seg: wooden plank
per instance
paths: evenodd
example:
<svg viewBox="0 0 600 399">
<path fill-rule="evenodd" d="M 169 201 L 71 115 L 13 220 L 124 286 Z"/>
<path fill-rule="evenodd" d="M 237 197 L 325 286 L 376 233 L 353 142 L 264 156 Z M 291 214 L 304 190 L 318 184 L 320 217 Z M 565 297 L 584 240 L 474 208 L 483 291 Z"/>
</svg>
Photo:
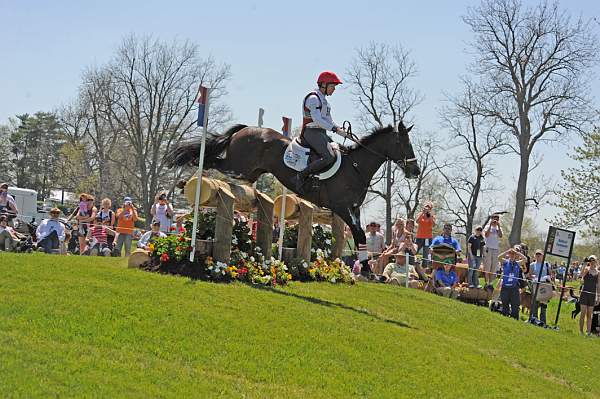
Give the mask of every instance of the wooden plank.
<svg viewBox="0 0 600 399">
<path fill-rule="evenodd" d="M 332 254 L 334 258 L 341 258 L 345 242 L 344 231 L 345 223 L 338 215 L 334 214 L 332 221 L 332 233 L 335 240 L 334 245 L 332 249 Z"/>
<path fill-rule="evenodd" d="M 234 196 L 228 189 L 221 187 L 218 189 L 217 204 L 217 214 L 215 228 L 215 240 L 213 248 L 213 256 L 215 260 L 228 264 L 230 260 L 233 225 Z"/>
<path fill-rule="evenodd" d="M 270 258 L 271 252 L 273 233 L 273 200 L 266 195 L 257 191 L 256 193 L 257 205 L 257 224 L 258 222 L 256 240 L 257 246 L 261 248 L 264 255 Z"/>
<path fill-rule="evenodd" d="M 313 213 L 314 207 L 309 202 L 303 201 L 299 201 L 299 217 L 298 221 L 299 225 L 296 256 L 306 261 L 310 261 L 311 253 L 312 235 Z"/>
</svg>

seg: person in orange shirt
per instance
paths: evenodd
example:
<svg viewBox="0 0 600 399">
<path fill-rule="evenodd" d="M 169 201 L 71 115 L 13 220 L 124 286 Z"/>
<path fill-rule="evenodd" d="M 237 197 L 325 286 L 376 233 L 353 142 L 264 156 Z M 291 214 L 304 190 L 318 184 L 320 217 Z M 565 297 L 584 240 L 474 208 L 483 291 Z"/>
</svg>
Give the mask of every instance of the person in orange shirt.
<svg viewBox="0 0 600 399">
<path fill-rule="evenodd" d="M 436 218 L 433 209 L 433 204 L 431 201 L 427 201 L 422 210 L 417 216 L 416 222 L 418 226 L 416 236 L 416 243 L 418 247 L 417 252 L 421 252 L 423 257 L 423 267 L 428 266 L 429 247 L 431 244 L 433 237 L 433 228 Z"/>
<path fill-rule="evenodd" d="M 115 256 L 121 256 L 123 244 L 125 247 L 125 256 L 129 256 L 131 252 L 132 239 L 136 221 L 138 220 L 138 213 L 130 197 L 125 197 L 123 207 L 118 210 L 116 216 L 116 228 L 118 235 L 114 252 Z"/>
</svg>

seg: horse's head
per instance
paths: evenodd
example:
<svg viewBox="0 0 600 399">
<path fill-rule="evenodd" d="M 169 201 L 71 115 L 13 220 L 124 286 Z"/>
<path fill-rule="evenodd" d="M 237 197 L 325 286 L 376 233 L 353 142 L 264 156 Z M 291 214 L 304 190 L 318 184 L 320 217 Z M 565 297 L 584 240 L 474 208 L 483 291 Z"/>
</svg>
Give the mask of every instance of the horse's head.
<svg viewBox="0 0 600 399">
<path fill-rule="evenodd" d="M 418 177 L 420 173 L 420 169 L 411 143 L 409 134 L 413 127 L 413 126 L 406 128 L 402 121 L 398 124 L 398 129 L 393 132 L 395 144 L 389 146 L 387 156 L 393 161 L 400 166 L 407 178 L 414 178 Z"/>
</svg>

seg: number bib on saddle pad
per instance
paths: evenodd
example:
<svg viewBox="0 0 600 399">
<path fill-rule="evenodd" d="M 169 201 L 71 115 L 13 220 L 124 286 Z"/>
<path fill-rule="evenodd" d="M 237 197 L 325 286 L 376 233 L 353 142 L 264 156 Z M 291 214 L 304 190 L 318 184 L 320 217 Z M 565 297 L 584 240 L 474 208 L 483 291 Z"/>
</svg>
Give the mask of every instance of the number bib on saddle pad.
<svg viewBox="0 0 600 399">
<path fill-rule="evenodd" d="M 291 140 L 284 153 L 283 161 L 286 166 L 297 171 L 302 171 L 308 166 L 311 149 L 300 145 L 298 138 L 295 138 Z M 320 180 L 324 180 L 333 176 L 338 170 L 341 164 L 342 159 L 340 150 L 336 143 L 329 143 L 336 157 L 334 164 L 328 169 L 314 176 Z"/>
</svg>

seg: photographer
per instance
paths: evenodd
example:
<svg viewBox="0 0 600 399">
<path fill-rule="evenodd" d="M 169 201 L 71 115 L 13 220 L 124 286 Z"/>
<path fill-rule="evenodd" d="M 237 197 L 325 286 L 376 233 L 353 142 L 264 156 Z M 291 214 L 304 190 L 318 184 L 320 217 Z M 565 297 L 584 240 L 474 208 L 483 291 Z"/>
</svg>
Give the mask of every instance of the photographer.
<svg viewBox="0 0 600 399">
<path fill-rule="evenodd" d="M 172 205 L 168 202 L 167 197 L 167 193 L 163 191 L 158 193 L 155 199 L 155 202 L 151 208 L 150 212 L 154 220 L 160 221 L 160 231 L 167 233 L 169 232 L 171 226 L 171 222 L 174 212 Z"/>
<path fill-rule="evenodd" d="M 123 245 L 125 248 L 125 256 L 129 256 L 131 253 L 131 249 L 133 234 L 135 223 L 138 219 L 138 215 L 137 210 L 130 197 L 125 197 L 124 200 L 123 207 L 118 209 L 116 216 L 116 230 L 118 234 L 114 251 L 114 256 L 121 256 Z"/>
<path fill-rule="evenodd" d="M 429 201 L 425 203 L 425 204 L 421 212 L 417 216 L 416 222 L 417 224 L 417 231 L 416 235 L 417 253 L 421 251 L 424 263 L 428 258 L 429 250 L 433 237 L 433 228 L 436 218 L 433 212 L 433 203 Z"/>
<path fill-rule="evenodd" d="M 500 216 L 497 214 L 493 214 L 484 228 L 483 234 L 485 238 L 485 246 L 483 260 L 484 279 L 485 279 L 486 286 L 491 285 L 494 281 L 499 262 L 498 259 L 500 243 L 500 239 L 502 238 L 503 234 L 500 222 Z"/>
</svg>

